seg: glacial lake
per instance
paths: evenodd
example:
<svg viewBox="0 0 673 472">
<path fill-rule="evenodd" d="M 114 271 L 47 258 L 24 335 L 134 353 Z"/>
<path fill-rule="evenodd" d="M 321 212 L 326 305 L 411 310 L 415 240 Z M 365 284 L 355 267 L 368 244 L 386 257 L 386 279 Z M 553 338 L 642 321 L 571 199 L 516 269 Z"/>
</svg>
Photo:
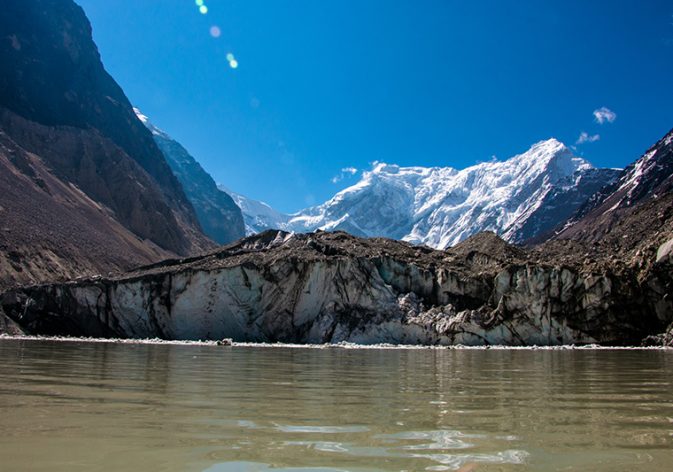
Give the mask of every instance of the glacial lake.
<svg viewBox="0 0 673 472">
<path fill-rule="evenodd" d="M 236 471 L 546 471 L 673 471 L 673 350 L 460 350 L 328 349 L 155 345 L 37 341 L 0 339 L 0 470 L 88 471 L 95 470 Z"/>
</svg>

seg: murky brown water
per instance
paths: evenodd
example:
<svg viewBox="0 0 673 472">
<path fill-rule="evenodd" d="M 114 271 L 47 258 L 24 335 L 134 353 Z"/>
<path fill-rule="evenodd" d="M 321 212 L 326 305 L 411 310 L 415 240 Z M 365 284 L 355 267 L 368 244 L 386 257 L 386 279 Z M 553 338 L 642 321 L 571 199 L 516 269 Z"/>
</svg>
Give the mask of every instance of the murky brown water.
<svg viewBox="0 0 673 472">
<path fill-rule="evenodd" d="M 0 340 L 0 471 L 43 470 L 55 471 L 100 470 L 240 471 L 299 470 L 623 471 L 673 471 L 673 351 L 349 350 L 97 344 Z"/>
</svg>

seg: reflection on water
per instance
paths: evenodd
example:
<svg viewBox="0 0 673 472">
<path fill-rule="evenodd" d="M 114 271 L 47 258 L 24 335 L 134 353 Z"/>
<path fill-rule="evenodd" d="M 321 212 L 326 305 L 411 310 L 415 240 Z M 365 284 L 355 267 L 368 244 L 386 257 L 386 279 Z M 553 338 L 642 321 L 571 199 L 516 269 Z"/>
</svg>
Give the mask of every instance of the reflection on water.
<svg viewBox="0 0 673 472">
<path fill-rule="evenodd" d="M 94 470 L 287 471 L 457 470 L 462 471 L 603 471 L 628 470 L 669 471 L 673 460 L 673 351 L 626 351 L 380 350 L 245 348 L 190 346 L 91 344 L 0 340 L 0 470 Z"/>
</svg>

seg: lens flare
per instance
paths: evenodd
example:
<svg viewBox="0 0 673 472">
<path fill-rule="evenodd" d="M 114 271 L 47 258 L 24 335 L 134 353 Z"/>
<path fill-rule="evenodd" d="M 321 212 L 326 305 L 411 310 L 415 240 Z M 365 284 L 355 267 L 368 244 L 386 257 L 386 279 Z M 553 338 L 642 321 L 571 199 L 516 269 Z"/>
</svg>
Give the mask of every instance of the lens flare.
<svg viewBox="0 0 673 472">
<path fill-rule="evenodd" d="M 214 38 L 219 38 L 221 35 L 221 30 L 217 25 L 213 25 L 210 29 L 210 35 Z"/>
<path fill-rule="evenodd" d="M 195 0 L 195 4 L 200 7 L 204 5 L 204 0 Z"/>
<path fill-rule="evenodd" d="M 227 61 L 231 62 L 231 61 L 235 60 L 235 55 L 234 57 L 233 53 L 230 52 L 226 54 L 226 57 Z"/>
<path fill-rule="evenodd" d="M 199 8 L 200 13 L 204 15 L 208 13 L 208 7 L 205 5 L 201 5 Z"/>
</svg>

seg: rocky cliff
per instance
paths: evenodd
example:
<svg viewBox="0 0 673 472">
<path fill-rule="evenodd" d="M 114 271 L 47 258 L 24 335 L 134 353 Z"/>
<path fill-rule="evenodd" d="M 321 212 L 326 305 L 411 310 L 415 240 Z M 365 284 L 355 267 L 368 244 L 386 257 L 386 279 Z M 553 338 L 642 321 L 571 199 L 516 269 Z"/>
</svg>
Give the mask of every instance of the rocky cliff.
<svg viewBox="0 0 673 472">
<path fill-rule="evenodd" d="M 157 337 L 169 339 L 232 339 L 240 341 L 319 343 L 327 342 L 494 345 L 620 344 L 635 344 L 650 334 L 661 333 L 671 321 L 673 310 L 669 286 L 671 261 L 668 257 L 654 264 L 646 274 L 619 262 L 584 260 L 584 254 L 564 260 L 565 251 L 525 251 L 509 245 L 491 233 L 482 233 L 445 252 L 385 239 L 360 239 L 341 232 L 302 235 L 270 231 L 248 238 L 203 257 L 164 261 L 115 278 L 86 279 L 63 284 L 30 287 L 3 294 L 0 304 L 5 313 L 27 331 L 32 333 L 126 337 Z"/>
<path fill-rule="evenodd" d="M 115 196 L 121 199 L 127 199 L 131 217 L 143 215 L 147 208 L 165 208 L 158 190 L 142 172 L 138 172 L 135 180 L 125 179 L 127 168 L 136 165 L 125 157 L 121 151 L 94 132 L 72 128 L 62 128 L 56 133 L 50 128 L 26 120 L 8 111 L 0 111 L 0 177 L 0 290 L 19 284 L 27 284 L 65 279 L 117 270 L 123 270 L 173 255 L 150 241 L 141 239 L 118 220 L 112 210 L 94 199 L 98 192 L 109 191 L 104 185 L 92 188 L 92 196 L 57 174 L 60 152 L 70 148 L 78 150 L 79 159 L 82 164 L 79 168 L 67 168 L 62 171 L 90 173 L 92 184 L 102 181 L 88 161 L 96 159 L 123 191 Z M 10 137 L 5 131 L 9 126 L 30 132 L 35 144 L 55 159 L 50 161 L 33 152 L 29 152 Z"/>
<path fill-rule="evenodd" d="M 32 121 L 48 126 L 67 126 L 82 129 L 95 129 L 114 143 L 143 168 L 157 182 L 172 209 L 182 213 L 186 221 L 195 222 L 194 214 L 180 186 L 154 142 L 150 134 L 136 117 L 131 105 L 121 88 L 105 70 L 92 37 L 91 27 L 82 9 L 71 0 L 4 0 L 0 20 L 0 62 L 4 71 L 0 78 L 0 105 Z"/>
<path fill-rule="evenodd" d="M 0 166 L 2 230 L 0 234 L 0 287 L 125 269 L 172 255 L 197 253 L 214 247 L 213 242 L 203 235 L 192 207 L 149 132 L 136 117 L 124 93 L 104 69 L 91 35 L 91 28 L 81 8 L 70 0 L 3 1 L 0 19 Z"/>
</svg>

